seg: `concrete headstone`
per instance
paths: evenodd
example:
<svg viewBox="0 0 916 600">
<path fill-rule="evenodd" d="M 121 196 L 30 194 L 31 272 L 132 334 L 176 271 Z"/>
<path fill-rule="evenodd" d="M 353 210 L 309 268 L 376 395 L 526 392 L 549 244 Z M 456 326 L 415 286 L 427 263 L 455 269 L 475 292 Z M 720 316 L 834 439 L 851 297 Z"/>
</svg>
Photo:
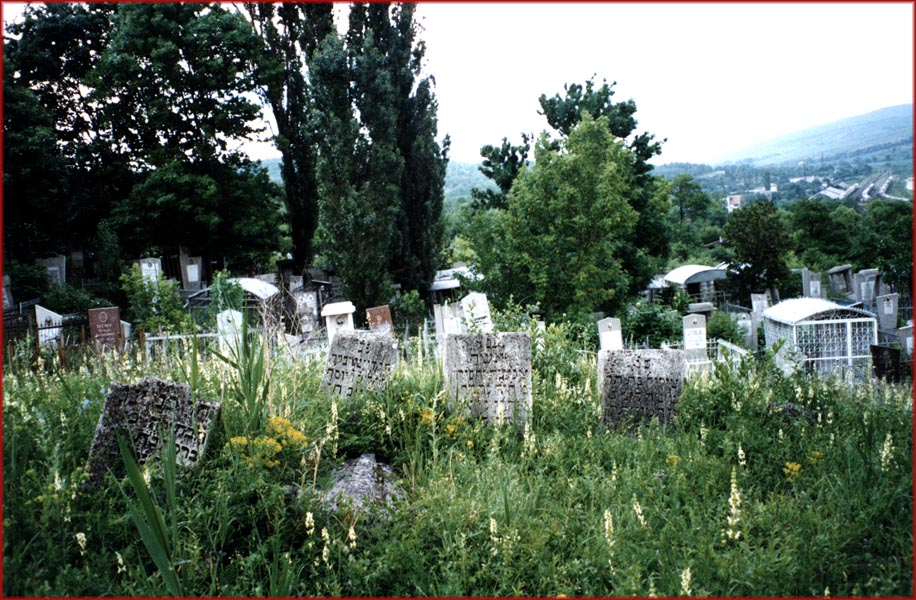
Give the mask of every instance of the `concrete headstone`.
<svg viewBox="0 0 916 600">
<path fill-rule="evenodd" d="M 909 325 L 904 327 L 897 329 L 897 338 L 902 348 L 906 355 L 912 357 L 913 355 L 913 345 L 914 340 L 913 335 L 913 325 Z"/>
<path fill-rule="evenodd" d="M 36 324 L 38 328 L 38 335 L 39 343 L 43 345 L 55 342 L 61 334 L 62 328 L 63 316 L 39 305 L 35 305 Z"/>
<path fill-rule="evenodd" d="M 477 292 L 473 292 L 465 296 L 461 301 L 461 306 L 465 316 L 467 331 L 473 333 L 493 333 L 493 325 L 488 300 L 485 294 Z"/>
<path fill-rule="evenodd" d="M 896 293 L 880 296 L 875 299 L 875 304 L 874 309 L 878 316 L 879 328 L 886 331 L 891 331 L 897 329 L 899 295 Z"/>
<path fill-rule="evenodd" d="M 66 282 L 66 256 L 61 255 L 41 260 L 41 262 L 47 269 L 50 282 L 52 286 L 63 286 Z"/>
<path fill-rule="evenodd" d="M 609 425 L 624 421 L 646 421 L 656 418 L 663 423 L 673 418 L 676 405 L 683 389 L 683 380 L 686 364 L 684 352 L 675 350 L 625 350 L 602 352 L 601 395 L 603 421 Z"/>
<path fill-rule="evenodd" d="M 686 351 L 688 360 L 692 358 L 706 360 L 706 354 L 707 337 L 706 332 L 706 317 L 700 314 L 688 314 L 682 318 L 682 326 L 684 350 Z"/>
<path fill-rule="evenodd" d="M 88 313 L 91 335 L 93 344 L 100 350 L 119 350 L 123 349 L 123 342 L 120 315 L 118 307 L 101 308 L 89 309 Z"/>
<path fill-rule="evenodd" d="M 606 318 L 597 322 L 599 334 L 600 350 L 623 350 L 623 345 L 621 321 L 617 318 Z"/>
<path fill-rule="evenodd" d="M 220 351 L 224 354 L 229 353 L 238 348 L 242 333 L 243 314 L 240 311 L 229 309 L 218 313 L 216 317 L 218 338 Z"/>
<path fill-rule="evenodd" d="M 383 305 L 366 309 L 366 314 L 369 330 L 379 333 L 389 335 L 393 333 L 393 323 L 389 305 Z"/>
<path fill-rule="evenodd" d="M 325 370 L 320 387 L 342 397 L 351 397 L 357 390 L 369 390 L 383 387 L 387 382 L 388 376 L 397 363 L 398 355 L 396 343 L 393 339 L 368 332 L 358 331 L 349 332 L 338 331 L 330 347 Z"/>
<path fill-rule="evenodd" d="M 821 273 L 811 271 L 806 268 L 802 268 L 802 295 L 806 297 L 819 298 L 825 298 L 821 277 Z"/>
<path fill-rule="evenodd" d="M 321 314 L 325 318 L 328 340 L 329 344 L 333 344 L 333 341 L 338 332 L 343 332 L 354 331 L 354 327 L 353 314 L 356 309 L 352 302 L 347 301 L 327 304 L 323 307 Z"/>
<path fill-rule="evenodd" d="M 192 399 L 188 384 L 148 377 L 135 384 L 128 385 L 112 382 L 102 410 L 90 448 L 87 469 L 91 483 L 97 485 L 109 469 L 117 475 L 123 473 L 123 463 L 117 440 L 118 432 L 122 433 L 125 443 L 132 445 L 141 464 L 156 454 L 168 439 L 170 429 L 174 423 L 177 456 L 182 464 L 193 465 L 204 455 L 211 430 L 219 418 L 221 403 Z"/>
<path fill-rule="evenodd" d="M 757 315 L 761 315 L 769 306 L 769 303 L 767 294 L 751 294 L 752 312 Z"/>
<path fill-rule="evenodd" d="M 157 282 L 160 280 L 162 271 L 161 259 L 153 257 L 139 259 L 140 270 L 144 280 L 148 282 Z"/>
<path fill-rule="evenodd" d="M 488 424 L 500 424 L 504 422 L 522 423 L 527 419 L 532 402 L 531 379 L 531 351 L 530 336 L 526 333 L 504 333 L 474 334 L 447 334 L 445 346 L 445 385 L 452 397 L 460 401 L 467 401 L 470 415 L 485 418 Z"/>
<path fill-rule="evenodd" d="M 899 382 L 901 374 L 901 353 L 900 349 L 879 345 L 870 345 L 873 370 L 875 377 L 881 380 L 892 382 Z"/>
</svg>

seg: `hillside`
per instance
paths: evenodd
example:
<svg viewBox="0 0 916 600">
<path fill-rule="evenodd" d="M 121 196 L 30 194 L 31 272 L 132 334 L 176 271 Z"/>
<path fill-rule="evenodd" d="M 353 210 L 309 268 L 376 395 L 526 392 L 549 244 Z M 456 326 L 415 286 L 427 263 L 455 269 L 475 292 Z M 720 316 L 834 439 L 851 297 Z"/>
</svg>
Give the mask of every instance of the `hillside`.
<svg viewBox="0 0 916 600">
<path fill-rule="evenodd" d="M 721 163 L 749 161 L 757 166 L 793 163 L 804 160 L 840 160 L 856 158 L 868 162 L 875 160 L 901 160 L 912 159 L 913 104 L 906 104 L 887 108 L 803 130 L 756 144 L 727 156 Z"/>
</svg>

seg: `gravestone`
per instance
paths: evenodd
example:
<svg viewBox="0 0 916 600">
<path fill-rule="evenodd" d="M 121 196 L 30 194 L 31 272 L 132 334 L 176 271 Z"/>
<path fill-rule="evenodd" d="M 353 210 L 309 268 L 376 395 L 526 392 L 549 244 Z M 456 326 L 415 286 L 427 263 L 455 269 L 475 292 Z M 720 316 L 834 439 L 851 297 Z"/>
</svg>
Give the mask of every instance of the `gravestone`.
<svg viewBox="0 0 916 600">
<path fill-rule="evenodd" d="M 374 453 L 366 453 L 357 458 L 348 460 L 333 473 L 331 489 L 320 496 L 322 505 L 331 513 L 341 507 L 347 510 L 359 511 L 369 508 L 370 504 L 382 505 L 383 509 L 378 516 L 384 516 L 388 514 L 384 507 L 403 497 L 403 493 L 395 484 L 396 478 L 391 468 L 387 464 L 377 462 Z"/>
<path fill-rule="evenodd" d="M 323 389 L 345 398 L 351 397 L 357 390 L 370 390 L 384 387 L 390 374 L 397 362 L 398 354 L 396 343 L 390 338 L 367 332 L 354 332 L 338 331 L 330 347 L 326 362 L 326 368 L 320 385 Z"/>
<path fill-rule="evenodd" d="M 802 295 L 806 297 L 819 298 L 825 298 L 824 290 L 821 284 L 821 273 L 811 271 L 806 268 L 802 268 Z"/>
<path fill-rule="evenodd" d="M 313 291 L 307 291 L 300 288 L 295 289 L 291 292 L 296 304 L 296 311 L 299 321 L 299 328 L 301 333 L 309 333 L 313 331 L 317 328 L 318 320 L 318 304 L 317 293 Z"/>
<path fill-rule="evenodd" d="M 389 305 L 375 307 L 366 309 L 366 316 L 369 328 L 372 331 L 386 335 L 391 335 L 393 332 L 393 324 Z"/>
<path fill-rule="evenodd" d="M 900 381 L 901 371 L 901 351 L 896 348 L 873 344 L 870 346 L 873 370 L 875 377 L 883 381 L 896 382 Z"/>
<path fill-rule="evenodd" d="M 484 293 L 473 292 L 465 296 L 461 301 L 461 305 L 465 318 L 467 331 L 474 333 L 493 333 L 493 327 L 491 315 L 487 297 Z"/>
<path fill-rule="evenodd" d="M 71 252 L 70 259 L 71 267 L 75 270 L 83 270 L 85 262 L 84 255 L 83 251 L 79 250 L 74 250 Z"/>
<path fill-rule="evenodd" d="M 238 349 L 238 345 L 240 341 L 242 333 L 243 314 L 240 311 L 229 309 L 218 313 L 216 317 L 219 348 L 221 353 L 226 354 Z"/>
<path fill-rule="evenodd" d="M 333 341 L 338 332 L 348 332 L 354 330 L 353 314 L 355 311 L 355 306 L 349 301 L 326 304 L 322 310 L 321 315 L 325 318 L 328 340 L 329 344 L 333 344 Z"/>
<path fill-rule="evenodd" d="M 112 382 L 103 407 L 90 448 L 86 469 L 92 485 L 98 485 L 109 469 L 119 476 L 124 472 L 123 462 L 117 440 L 118 432 L 122 432 L 125 443 L 133 445 L 139 464 L 143 463 L 156 454 L 168 439 L 169 431 L 174 422 L 176 453 L 181 464 L 194 465 L 204 455 L 211 430 L 219 418 L 221 403 L 191 399 L 190 385 L 149 377 L 135 384 L 128 385 Z"/>
<path fill-rule="evenodd" d="M 707 318 L 714 312 L 715 308 L 714 304 L 711 302 L 699 302 L 688 304 L 688 314 L 697 314 L 702 315 Z"/>
<path fill-rule="evenodd" d="M 907 356 L 912 357 L 913 355 L 913 325 L 907 325 L 907 326 L 897 329 L 897 334 L 898 340 L 903 350 Z"/>
<path fill-rule="evenodd" d="M 120 320 L 121 337 L 125 348 L 129 348 L 129 342 L 132 330 L 132 326 L 128 321 Z"/>
<path fill-rule="evenodd" d="M 3 274 L 3 308 L 4 312 L 14 310 L 16 307 L 11 288 L 11 281 L 9 275 Z"/>
<path fill-rule="evenodd" d="M 50 282 L 52 286 L 63 286 L 66 282 L 66 256 L 62 255 L 41 260 L 41 262 L 47 269 Z"/>
<path fill-rule="evenodd" d="M 605 424 L 614 424 L 624 421 L 647 421 L 657 417 L 662 424 L 673 417 L 676 405 L 683 389 L 683 380 L 686 364 L 684 352 L 675 350 L 625 350 L 621 351 L 604 351 L 600 376 L 601 384 L 602 419 Z"/>
<path fill-rule="evenodd" d="M 600 350 L 622 350 L 623 346 L 621 322 L 619 318 L 606 318 L 597 322 L 599 334 Z"/>
<path fill-rule="evenodd" d="M 707 360 L 706 348 L 707 344 L 706 327 L 706 320 L 705 316 L 697 314 L 688 314 L 682 318 L 683 346 L 685 353 L 685 357 L 688 363 L 703 362 Z"/>
<path fill-rule="evenodd" d="M 862 302 L 866 308 L 870 310 L 874 305 L 874 301 L 876 293 L 879 275 L 878 269 L 863 269 L 856 273 L 854 277 L 856 297 L 858 301 Z"/>
<path fill-rule="evenodd" d="M 757 351 L 757 324 L 750 314 L 744 313 L 734 315 L 738 329 L 742 332 L 744 341 L 744 346 L 753 351 Z"/>
<path fill-rule="evenodd" d="M 185 274 L 184 281 L 186 289 L 195 290 L 201 289 L 202 275 L 202 265 L 203 261 L 202 257 L 197 256 L 195 257 L 188 257 L 184 270 Z"/>
<path fill-rule="evenodd" d="M 445 344 L 445 387 L 454 399 L 468 402 L 468 411 L 472 416 L 484 418 L 489 425 L 505 422 L 523 423 L 528 417 L 532 400 L 531 381 L 531 349 L 530 338 L 527 333 L 502 333 L 474 334 L 447 334 Z"/>
<path fill-rule="evenodd" d="M 140 268 L 144 280 L 148 282 L 157 282 L 160 280 L 162 271 L 161 259 L 153 257 L 139 259 Z"/>
<path fill-rule="evenodd" d="M 107 350 L 121 350 L 123 347 L 123 342 L 120 315 L 118 307 L 108 307 L 106 308 L 97 308 L 88 310 L 88 314 L 92 341 L 94 346 L 100 351 Z"/>
<path fill-rule="evenodd" d="M 751 294 L 752 312 L 756 315 L 761 315 L 769 307 L 769 303 L 767 294 Z"/>
<path fill-rule="evenodd" d="M 38 338 L 41 345 L 49 344 L 56 341 L 60 335 L 62 330 L 62 326 L 63 316 L 55 312 L 36 304 L 35 307 L 36 325 L 38 329 Z"/>
<path fill-rule="evenodd" d="M 834 267 L 828 270 L 828 282 L 832 291 L 835 296 L 853 299 L 857 298 L 857 294 L 853 288 L 851 265 L 846 264 Z"/>
<path fill-rule="evenodd" d="M 875 302 L 875 311 L 878 317 L 879 327 L 881 330 L 890 331 L 897 329 L 898 313 L 898 305 L 899 295 L 896 293 L 876 297 Z"/>
</svg>

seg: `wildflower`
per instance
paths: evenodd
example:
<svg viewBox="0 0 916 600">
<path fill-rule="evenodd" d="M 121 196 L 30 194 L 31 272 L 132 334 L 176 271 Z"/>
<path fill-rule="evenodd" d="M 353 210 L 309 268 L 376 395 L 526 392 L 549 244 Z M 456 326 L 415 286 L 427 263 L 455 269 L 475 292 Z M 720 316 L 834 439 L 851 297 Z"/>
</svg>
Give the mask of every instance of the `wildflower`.
<svg viewBox="0 0 916 600">
<path fill-rule="evenodd" d="M 739 463 L 742 467 L 746 467 L 747 463 L 746 462 L 746 456 L 744 451 L 740 444 L 739 444 L 737 452 L 738 454 Z"/>
<path fill-rule="evenodd" d="M 605 537 L 609 547 L 613 547 L 615 543 L 613 537 L 613 520 L 611 512 L 608 510 L 604 510 L 604 531 Z"/>
<path fill-rule="evenodd" d="M 740 507 L 741 501 L 737 483 L 736 471 L 734 467 L 731 476 L 731 490 L 729 500 L 729 515 L 727 518 L 728 529 L 724 532 L 725 541 L 739 541 L 741 533 L 738 528 L 741 518 L 741 512 Z"/>
<path fill-rule="evenodd" d="M 435 416 L 433 410 L 427 406 L 420 411 L 420 420 L 422 424 L 431 425 L 434 421 Z"/>
<path fill-rule="evenodd" d="M 305 520 L 306 533 L 310 536 L 314 533 L 315 529 L 315 524 L 313 515 L 310 511 L 306 513 Z"/>
<path fill-rule="evenodd" d="M 118 566 L 117 571 L 118 574 L 123 573 L 127 571 L 122 555 L 118 552 L 116 552 L 116 557 Z"/>
<path fill-rule="evenodd" d="M 348 545 L 351 549 L 356 547 L 356 535 L 354 526 L 350 525 L 347 537 Z"/>
<path fill-rule="evenodd" d="M 708 429 L 704 424 L 701 424 L 700 430 L 699 431 L 700 435 L 701 443 L 704 442 L 709 430 Z"/>
<path fill-rule="evenodd" d="M 466 444 L 469 449 L 471 449 L 474 447 L 474 443 L 473 440 L 469 439 L 467 439 Z"/>
<path fill-rule="evenodd" d="M 648 597 L 652 598 L 656 598 L 657 596 L 657 592 L 655 588 L 654 581 L 655 580 L 650 578 L 649 583 L 649 590 Z"/>
<path fill-rule="evenodd" d="M 675 468 L 680 460 L 680 456 L 673 454 L 669 454 L 666 459 L 666 465 L 670 468 Z"/>
<path fill-rule="evenodd" d="M 330 541 L 328 532 L 326 528 L 322 528 L 321 533 L 321 537 L 324 543 L 321 556 L 323 562 L 328 566 L 329 558 L 329 547 Z"/>
<path fill-rule="evenodd" d="M 790 481 L 794 480 L 799 475 L 801 468 L 801 464 L 794 462 L 786 462 L 783 470 L 787 477 Z"/>
<path fill-rule="evenodd" d="M 80 549 L 80 554 L 84 556 L 87 544 L 87 539 L 85 533 L 81 532 L 75 533 L 75 537 Z"/>
<path fill-rule="evenodd" d="M 449 423 L 451 424 L 446 425 L 445 430 L 446 435 L 451 438 L 455 437 L 457 431 L 457 427 L 453 424 Z"/>
<path fill-rule="evenodd" d="M 616 481 L 618 476 L 618 467 L 616 461 L 613 461 L 612 466 L 611 479 L 612 481 Z"/>
<path fill-rule="evenodd" d="M 887 471 L 892 461 L 893 455 L 893 442 L 891 433 L 888 432 L 880 452 L 881 471 Z"/>
<path fill-rule="evenodd" d="M 643 515 L 641 506 L 634 493 L 633 500 L 633 508 L 640 523 L 642 527 L 647 527 L 647 523 Z"/>
<path fill-rule="evenodd" d="M 781 427 L 778 431 L 778 439 L 781 441 L 785 440 L 784 439 L 784 433 Z"/>
<path fill-rule="evenodd" d="M 691 578 L 692 576 L 690 567 L 689 566 L 681 572 L 680 580 L 681 584 L 681 596 L 689 596 L 692 594 L 691 587 Z"/>
<path fill-rule="evenodd" d="M 810 451 L 808 454 L 808 460 L 810 464 L 815 465 L 819 464 L 822 460 L 824 456 L 822 452 L 818 451 Z"/>
<path fill-rule="evenodd" d="M 498 550 L 497 546 L 500 541 L 498 534 L 498 528 L 497 523 L 495 519 L 491 517 L 489 521 L 490 540 L 493 545 L 490 551 L 491 555 L 495 556 L 498 554 Z"/>
</svg>

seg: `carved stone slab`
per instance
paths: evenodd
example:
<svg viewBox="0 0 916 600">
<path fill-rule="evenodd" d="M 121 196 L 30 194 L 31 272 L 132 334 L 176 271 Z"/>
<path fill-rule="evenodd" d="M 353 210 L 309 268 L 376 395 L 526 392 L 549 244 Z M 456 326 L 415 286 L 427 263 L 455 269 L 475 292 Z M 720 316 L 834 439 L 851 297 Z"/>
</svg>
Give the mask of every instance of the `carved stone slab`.
<svg viewBox="0 0 916 600">
<path fill-rule="evenodd" d="M 168 438 L 170 426 L 174 423 L 177 454 L 180 462 L 187 465 L 194 465 L 204 453 L 211 429 L 219 418 L 221 403 L 190 399 L 190 387 L 186 384 L 147 377 L 136 384 L 128 385 L 112 382 L 90 448 L 87 469 L 92 483 L 97 485 L 109 469 L 117 475 L 123 474 L 123 462 L 117 440 L 117 432 L 121 431 L 126 442 L 134 444 L 138 461 L 141 465 L 156 453 Z"/>
<path fill-rule="evenodd" d="M 119 307 L 108 307 L 106 308 L 99 308 L 89 309 L 88 313 L 91 335 L 93 343 L 101 350 L 120 350 L 123 346 Z"/>
<path fill-rule="evenodd" d="M 686 363 L 683 351 L 665 350 L 624 350 L 613 352 L 602 352 L 601 363 L 603 421 L 611 425 L 622 420 L 647 421 L 656 416 L 662 423 L 674 417 L 674 409 L 683 389 L 683 379 Z"/>
<path fill-rule="evenodd" d="M 404 495 L 394 484 L 395 478 L 393 471 L 388 465 L 377 462 L 374 454 L 368 453 L 347 461 L 333 474 L 333 483 L 331 489 L 321 497 L 321 501 L 330 512 L 342 507 L 357 510 L 367 509 L 370 504 L 387 505 Z"/>
<path fill-rule="evenodd" d="M 492 333 L 488 334 L 455 334 L 446 336 L 445 377 L 446 387 L 454 398 L 470 400 L 471 415 L 485 417 L 489 424 L 498 423 L 500 412 L 506 422 L 524 422 L 527 418 L 532 401 L 531 382 L 531 361 L 530 338 L 527 333 Z"/>
<path fill-rule="evenodd" d="M 330 391 L 342 397 L 351 397 L 358 389 L 374 389 L 384 386 L 391 371 L 397 362 L 398 356 L 396 344 L 391 337 L 368 332 L 350 332 L 338 331 L 331 344 L 321 385 L 322 389 Z"/>
</svg>

